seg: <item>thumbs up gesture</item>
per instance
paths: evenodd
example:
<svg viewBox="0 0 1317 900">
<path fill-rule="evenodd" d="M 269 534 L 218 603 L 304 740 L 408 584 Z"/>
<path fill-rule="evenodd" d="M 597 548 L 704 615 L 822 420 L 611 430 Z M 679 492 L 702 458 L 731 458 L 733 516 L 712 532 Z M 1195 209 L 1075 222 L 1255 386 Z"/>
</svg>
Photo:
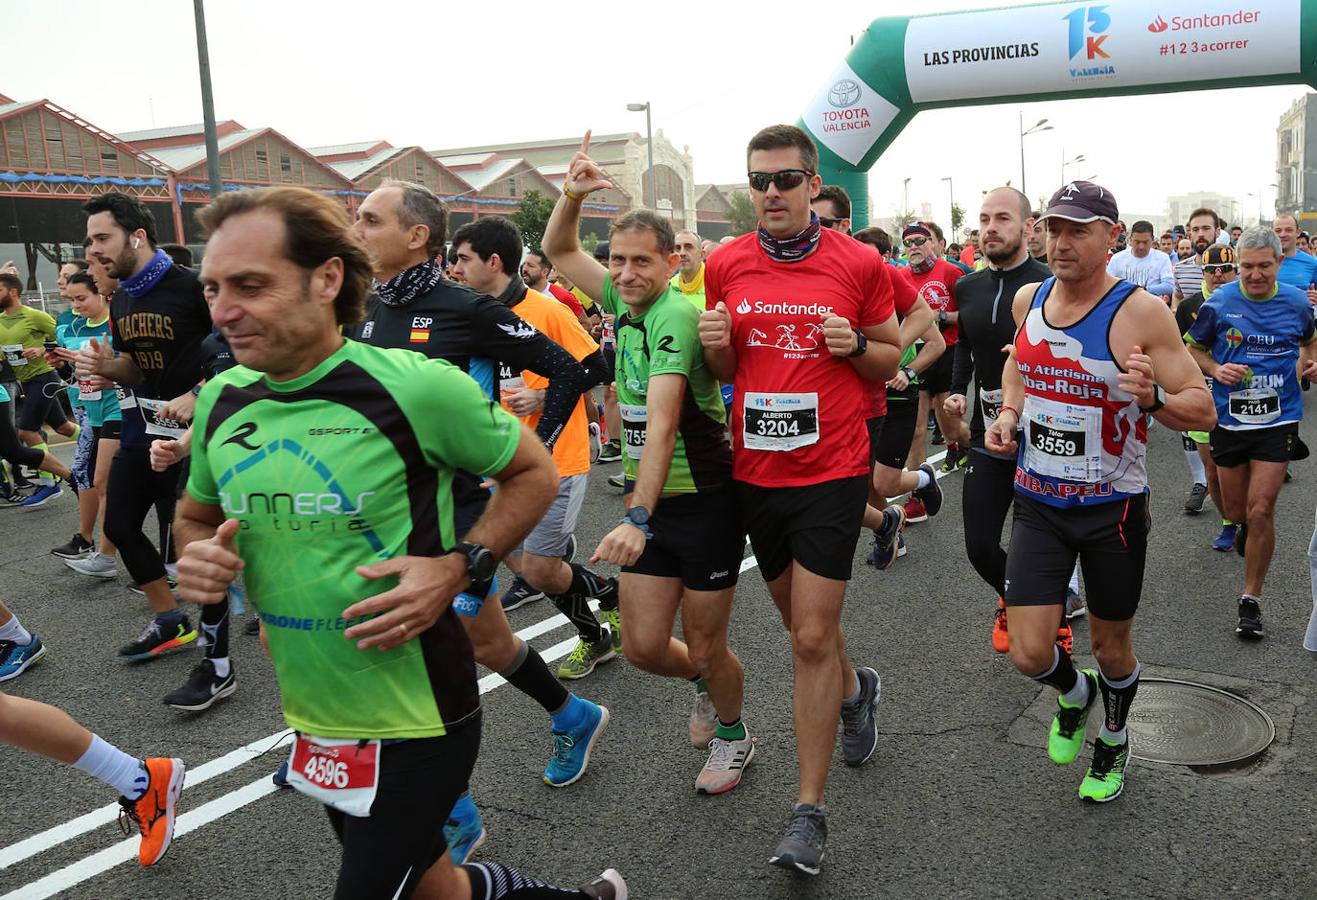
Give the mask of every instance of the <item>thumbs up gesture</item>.
<svg viewBox="0 0 1317 900">
<path fill-rule="evenodd" d="M 701 314 L 698 327 L 700 340 L 703 347 L 712 350 L 722 350 L 730 348 L 731 343 L 732 325 L 730 313 L 724 302 L 719 301 L 715 308 L 707 310 Z"/>
<path fill-rule="evenodd" d="M 186 600 L 200 604 L 215 604 L 224 600 L 228 588 L 244 565 L 235 548 L 234 538 L 241 524 L 235 519 L 226 519 L 217 529 L 213 537 L 193 542 L 184 547 L 178 562 L 178 584 L 180 595 Z"/>
<path fill-rule="evenodd" d="M 97 338 L 92 338 L 83 348 L 78 351 L 74 359 L 75 372 L 80 376 L 85 377 L 101 375 L 100 366 L 105 362 L 113 359 L 113 350 L 108 342 L 103 342 Z"/>
</svg>

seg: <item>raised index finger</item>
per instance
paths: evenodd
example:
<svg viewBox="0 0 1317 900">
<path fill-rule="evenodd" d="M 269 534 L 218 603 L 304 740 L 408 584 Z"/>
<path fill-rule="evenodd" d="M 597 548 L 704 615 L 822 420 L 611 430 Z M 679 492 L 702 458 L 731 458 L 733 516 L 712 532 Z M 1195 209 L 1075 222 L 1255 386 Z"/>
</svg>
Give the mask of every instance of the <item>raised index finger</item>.
<svg viewBox="0 0 1317 900">
<path fill-rule="evenodd" d="M 581 148 L 581 153 L 588 156 L 592 131 L 588 129 L 584 135 L 583 142 Z"/>
</svg>

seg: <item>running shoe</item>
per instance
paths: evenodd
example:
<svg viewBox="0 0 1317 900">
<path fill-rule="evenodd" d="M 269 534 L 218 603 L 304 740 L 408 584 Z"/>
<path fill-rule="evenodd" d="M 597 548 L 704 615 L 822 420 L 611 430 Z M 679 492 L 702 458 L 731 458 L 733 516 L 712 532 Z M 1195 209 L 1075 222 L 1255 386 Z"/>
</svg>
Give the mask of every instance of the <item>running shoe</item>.
<svg viewBox="0 0 1317 900">
<path fill-rule="evenodd" d="M 127 586 L 128 591 L 140 596 L 145 596 L 145 592 L 137 582 L 131 581 Z M 177 588 L 177 581 L 176 576 L 167 572 L 165 578 L 171 590 Z"/>
<path fill-rule="evenodd" d="M 873 547 L 866 562 L 881 571 L 889 569 L 896 557 L 896 548 L 901 530 L 904 525 L 906 512 L 902 507 L 894 505 L 882 510 L 882 523 L 879 528 L 873 530 Z"/>
<path fill-rule="evenodd" d="M 1236 528 L 1236 532 L 1233 546 L 1235 551 L 1241 558 L 1246 557 L 1246 548 L 1248 529 L 1247 523 L 1239 523 Z"/>
<path fill-rule="evenodd" d="M 1076 591 L 1068 589 L 1065 607 L 1065 617 L 1068 619 L 1074 619 L 1085 615 L 1087 611 L 1086 604 L 1081 595 Z"/>
<path fill-rule="evenodd" d="M 741 781 L 744 771 L 754 758 L 754 742 L 747 732 L 746 737 L 738 740 L 728 740 L 716 737 L 712 738 L 708 745 L 710 752 L 709 758 L 699 774 L 695 783 L 696 793 L 714 795 L 725 793 L 735 788 Z"/>
<path fill-rule="evenodd" d="M 907 555 L 907 547 L 903 532 L 899 532 L 897 539 L 896 558 L 901 558 Z"/>
<path fill-rule="evenodd" d="M 933 467 L 930 463 L 924 463 L 919 467 L 920 471 L 927 473 L 930 480 L 927 486 L 915 489 L 911 494 L 912 498 L 917 499 L 924 507 L 928 516 L 936 516 L 942 508 L 943 500 L 943 492 Z M 948 459 L 952 458 L 948 454 Z"/>
<path fill-rule="evenodd" d="M 22 509 L 30 509 L 40 507 L 60 497 L 63 493 L 58 484 L 46 483 L 40 486 L 31 495 L 21 502 Z"/>
<path fill-rule="evenodd" d="M 597 462 L 601 453 L 603 445 L 602 438 L 602 428 L 598 422 L 591 422 L 588 426 L 588 434 L 590 453 L 590 460 L 591 464 Z"/>
<path fill-rule="evenodd" d="M 1074 760 L 1083 746 L 1089 713 L 1101 694 L 1095 669 L 1084 669 L 1079 672 L 1080 677 L 1088 679 L 1089 695 L 1087 702 L 1082 706 L 1070 706 L 1061 696 L 1057 697 L 1058 710 L 1050 727 L 1048 739 L 1048 753 L 1053 763 L 1068 764 Z"/>
<path fill-rule="evenodd" d="M 1212 549 L 1223 552 L 1228 552 L 1233 549 L 1237 530 L 1237 526 L 1232 523 L 1225 523 L 1222 527 L 1220 532 L 1212 544 Z"/>
<path fill-rule="evenodd" d="M 568 538 L 567 548 L 561 557 L 564 562 L 570 563 L 574 561 L 578 550 L 578 545 L 577 540 L 574 534 L 570 534 Z"/>
<path fill-rule="evenodd" d="M 75 533 L 69 542 L 51 550 L 51 554 L 66 560 L 84 559 L 94 552 L 94 547 L 92 543 L 84 539 L 81 534 Z"/>
<path fill-rule="evenodd" d="M 1290 483 L 1294 478 L 1291 466 L 1287 465 L 1285 474 L 1284 479 L 1284 483 Z"/>
<path fill-rule="evenodd" d="M 554 754 L 543 774 L 544 781 L 552 787 L 565 787 L 579 780 L 587 769 L 593 746 L 609 723 L 609 712 L 607 708 L 576 697 L 573 702 L 582 704 L 584 713 L 581 721 L 576 727 L 566 731 L 554 731 Z"/>
<path fill-rule="evenodd" d="M 22 505 L 29 495 L 15 490 L 3 496 L 0 496 L 0 507 L 18 507 Z"/>
<path fill-rule="evenodd" d="M 288 779 L 289 761 L 285 759 L 276 771 L 271 777 L 272 784 L 281 789 L 292 788 Z"/>
<path fill-rule="evenodd" d="M 198 632 L 192 628 L 186 615 L 181 615 L 176 618 L 154 617 L 136 640 L 122 647 L 119 651 L 119 658 L 131 661 L 139 661 L 151 659 L 169 651 L 180 648 L 196 640 Z"/>
<path fill-rule="evenodd" d="M 627 885 L 622 876 L 615 869 L 609 868 L 588 884 L 581 887 L 579 891 L 591 900 L 629 900 L 629 894 Z"/>
<path fill-rule="evenodd" d="M 1262 618 L 1259 601 L 1249 598 L 1241 598 L 1238 603 L 1238 613 L 1239 617 L 1236 632 L 1241 638 L 1249 640 L 1258 640 L 1264 637 Z"/>
<path fill-rule="evenodd" d="M 784 836 L 770 860 L 770 864 L 784 868 L 797 870 L 814 876 L 819 873 L 824 854 L 827 830 L 826 821 L 826 807 L 800 803 L 793 808 L 791 819 Z"/>
<path fill-rule="evenodd" d="M 717 722 L 716 710 L 707 692 L 697 692 L 689 720 L 689 733 L 692 745 L 701 748 L 707 748 L 715 733 Z"/>
<path fill-rule="evenodd" d="M 573 680 L 583 678 L 592 673 L 598 664 L 611 660 L 616 656 L 612 638 L 606 628 L 600 643 L 592 644 L 584 640 L 579 640 L 573 650 L 559 666 L 557 674 L 560 679 Z"/>
<path fill-rule="evenodd" d="M 618 473 L 607 478 L 607 483 L 611 486 L 619 488 L 625 488 L 625 475 L 622 473 Z"/>
<path fill-rule="evenodd" d="M 938 470 L 943 474 L 948 474 L 956 470 L 959 463 L 961 454 L 958 445 L 954 444 L 947 444 L 947 449 L 943 460 Z"/>
<path fill-rule="evenodd" d="M 609 441 L 604 443 L 598 456 L 595 462 L 602 463 L 610 463 L 622 460 L 622 453 L 621 446 L 619 441 Z"/>
<path fill-rule="evenodd" d="M 1122 792 L 1129 759 L 1129 744 L 1128 740 L 1123 744 L 1111 744 L 1099 737 L 1095 739 L 1092 762 L 1079 788 L 1079 797 L 1086 801 L 1098 803 L 1110 802 L 1118 797 Z"/>
<path fill-rule="evenodd" d="M 511 611 L 533 602 L 545 599 L 545 593 L 532 587 L 518 574 L 514 578 L 512 583 L 500 600 L 502 608 L 505 612 Z"/>
<path fill-rule="evenodd" d="M 946 444 L 945 438 L 940 429 L 940 427 L 935 424 L 930 441 L 932 445 L 938 446 Z"/>
<path fill-rule="evenodd" d="M 970 459 L 970 449 L 967 447 L 961 446 L 956 461 L 956 469 L 964 469 L 969 465 Z"/>
<path fill-rule="evenodd" d="M 607 625 L 611 636 L 613 650 L 617 654 L 623 654 L 623 640 L 620 622 L 620 612 L 619 608 L 607 609 L 599 610 L 602 622 Z"/>
<path fill-rule="evenodd" d="M 449 849 L 450 858 L 455 866 L 460 866 L 466 863 L 477 848 L 483 844 L 486 838 L 486 832 L 479 812 L 469 791 L 465 791 L 458 799 L 451 811 L 443 829 L 444 836 Z"/>
<path fill-rule="evenodd" d="M 236 676 L 234 667 L 231 662 L 227 676 L 221 677 L 217 675 L 213 662 L 209 659 L 204 659 L 192 669 L 186 682 L 179 688 L 164 696 L 164 704 L 177 709 L 193 712 L 203 711 L 209 708 L 216 702 L 233 694 L 236 690 Z"/>
<path fill-rule="evenodd" d="M 28 643 L 23 644 L 7 641 L 0 641 L 0 683 L 16 678 L 46 654 L 46 648 L 37 635 L 32 634 Z"/>
<path fill-rule="evenodd" d="M 1058 627 L 1055 643 L 1060 647 L 1061 651 L 1068 655 L 1072 655 L 1073 647 L 1073 630 L 1067 619 L 1063 617 Z"/>
<path fill-rule="evenodd" d="M 176 805 L 184 783 L 186 769 L 181 759 L 151 758 L 144 762 L 149 781 L 146 791 L 137 800 L 120 797 L 119 825 L 127 835 L 135 824 L 140 833 L 139 862 L 142 866 L 151 866 L 164 857 L 171 844 L 175 827 Z"/>
<path fill-rule="evenodd" d="M 881 680 L 879 674 L 870 667 L 855 668 L 861 695 L 853 702 L 843 701 L 841 705 L 842 747 L 845 763 L 852 767 L 861 765 L 871 758 L 876 749 L 878 736 L 876 718 L 881 692 Z"/>
<path fill-rule="evenodd" d="M 929 517 L 924 503 L 916 497 L 911 496 L 904 505 L 905 519 L 905 524 L 910 524 L 919 523 L 927 521 Z"/>
<path fill-rule="evenodd" d="M 1184 503 L 1184 509 L 1187 514 L 1194 515 L 1201 513 L 1204 507 L 1205 500 L 1208 494 L 1208 487 L 1204 484 L 1194 483 Z"/>
<path fill-rule="evenodd" d="M 998 653 L 1009 653 L 1010 645 L 1007 624 L 1007 610 L 1003 599 L 999 597 L 997 601 L 997 607 L 994 612 L 994 621 L 991 638 L 992 648 Z"/>
<path fill-rule="evenodd" d="M 117 577 L 117 566 L 115 557 L 93 551 L 84 558 L 65 559 L 64 564 L 73 571 L 86 576 L 107 579 Z"/>
</svg>

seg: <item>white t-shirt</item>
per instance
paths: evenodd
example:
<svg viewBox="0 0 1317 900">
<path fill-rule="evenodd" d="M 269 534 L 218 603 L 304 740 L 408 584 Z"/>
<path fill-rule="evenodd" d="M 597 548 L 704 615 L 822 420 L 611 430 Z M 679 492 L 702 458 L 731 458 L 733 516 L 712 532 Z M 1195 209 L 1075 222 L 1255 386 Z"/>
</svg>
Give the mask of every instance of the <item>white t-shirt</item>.
<svg viewBox="0 0 1317 900">
<path fill-rule="evenodd" d="M 1150 249 L 1147 255 L 1141 258 L 1134 256 L 1132 249 L 1128 248 L 1114 255 L 1108 264 L 1108 274 L 1129 281 L 1154 294 L 1165 296 L 1172 294 L 1174 290 L 1174 279 L 1170 256 L 1158 249 Z"/>
</svg>

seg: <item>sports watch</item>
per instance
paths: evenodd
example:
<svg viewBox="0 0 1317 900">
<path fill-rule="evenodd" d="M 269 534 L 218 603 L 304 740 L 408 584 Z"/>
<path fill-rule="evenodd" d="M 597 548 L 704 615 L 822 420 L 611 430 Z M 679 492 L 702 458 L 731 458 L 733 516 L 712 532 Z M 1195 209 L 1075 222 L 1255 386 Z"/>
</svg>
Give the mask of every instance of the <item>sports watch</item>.
<svg viewBox="0 0 1317 900">
<path fill-rule="evenodd" d="M 451 552 L 460 553 L 466 557 L 467 575 L 473 583 L 481 583 L 489 581 L 496 573 L 498 563 L 492 552 L 485 546 L 469 542 L 458 542 Z"/>
<path fill-rule="evenodd" d="M 868 342 L 867 338 L 862 332 L 857 329 L 852 329 L 856 337 L 856 349 L 848 355 L 851 358 L 862 356 L 866 351 Z"/>
<path fill-rule="evenodd" d="M 623 517 L 622 521 L 635 526 L 643 531 L 648 531 L 647 524 L 651 515 L 649 511 L 643 506 L 634 505 L 627 509 Z"/>
<path fill-rule="evenodd" d="M 1154 401 L 1152 405 L 1148 407 L 1144 407 L 1140 406 L 1140 411 L 1146 414 L 1154 414 L 1165 406 L 1166 394 L 1163 388 L 1159 384 L 1154 384 Z"/>
</svg>

